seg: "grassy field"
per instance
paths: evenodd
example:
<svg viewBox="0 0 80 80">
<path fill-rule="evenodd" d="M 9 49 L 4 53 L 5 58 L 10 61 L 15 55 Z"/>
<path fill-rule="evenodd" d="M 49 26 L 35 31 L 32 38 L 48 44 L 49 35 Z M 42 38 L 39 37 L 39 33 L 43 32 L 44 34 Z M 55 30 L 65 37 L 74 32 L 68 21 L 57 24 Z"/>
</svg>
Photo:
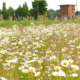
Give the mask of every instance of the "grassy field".
<svg viewBox="0 0 80 80">
<path fill-rule="evenodd" d="M 0 61 L 0 79 L 3 80 L 80 80 L 80 25 L 78 24 L 73 23 L 57 24 L 53 24 L 53 21 L 48 22 L 44 21 L 45 22 L 34 21 L 32 25 L 32 22 L 27 22 L 27 23 L 24 21 L 18 22 L 14 22 L 4 21 L 0 23 Z M 45 25 L 40 25 L 38 24 L 43 24 L 41 23 L 45 23 Z M 26 27 L 27 25 L 31 27 Z M 33 25 L 36 24 L 37 26 Z M 15 24 L 17 25 L 12 25 Z M 52 25 L 47 25 L 50 24 Z M 21 26 L 23 27 L 18 27 Z M 61 22 L 60 20 L 59 22 Z M 5 27 L 2 27 L 3 26 Z M 11 26 L 13 27 L 10 27 Z M 11 28 L 8 28 L 9 27 Z"/>
<path fill-rule="evenodd" d="M 24 26 L 31 26 L 32 24 L 30 23 L 34 23 L 34 25 L 41 25 L 39 24 L 49 25 L 55 23 L 53 24 L 64 23 L 62 24 L 69 23 L 80 23 L 80 17 L 66 21 L 62 21 L 58 20 L 57 21 L 53 20 L 49 20 L 41 21 L 33 20 L 35 21 L 7 21 L 3 20 L 5 21 L 0 21 L 0 27 L 11 27 L 16 24 L 16 25 L 21 27 Z"/>
</svg>

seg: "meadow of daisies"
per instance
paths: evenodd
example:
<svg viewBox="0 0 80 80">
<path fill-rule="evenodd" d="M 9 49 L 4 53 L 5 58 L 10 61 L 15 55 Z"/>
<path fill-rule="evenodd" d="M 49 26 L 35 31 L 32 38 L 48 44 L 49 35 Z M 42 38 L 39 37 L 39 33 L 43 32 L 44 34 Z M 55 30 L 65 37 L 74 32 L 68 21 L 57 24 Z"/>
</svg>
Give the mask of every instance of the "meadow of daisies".
<svg viewBox="0 0 80 80">
<path fill-rule="evenodd" d="M 69 24 L 57 24 L 47 25 L 42 25 L 36 26 L 32 23 L 33 24 L 29 27 L 20 27 L 16 25 L 14 25 L 10 28 L 6 28 L 2 27 L 0 29 L 0 79 L 3 80 L 80 80 L 80 25 L 78 24 L 73 24 L 75 23 Z"/>
</svg>

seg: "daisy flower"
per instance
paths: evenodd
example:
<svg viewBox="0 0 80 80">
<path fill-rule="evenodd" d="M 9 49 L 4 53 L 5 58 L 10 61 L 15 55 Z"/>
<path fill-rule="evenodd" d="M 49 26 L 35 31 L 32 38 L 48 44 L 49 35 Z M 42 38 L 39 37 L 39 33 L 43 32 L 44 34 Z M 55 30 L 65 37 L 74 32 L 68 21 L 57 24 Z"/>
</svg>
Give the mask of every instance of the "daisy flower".
<svg viewBox="0 0 80 80">
<path fill-rule="evenodd" d="M 69 59 L 68 62 L 69 65 L 73 63 L 73 60 L 71 59 Z"/>
<path fill-rule="evenodd" d="M 74 77 L 78 77 L 78 74 L 76 73 L 74 73 L 70 76 Z"/>
<path fill-rule="evenodd" d="M 71 65 L 71 69 L 72 68 L 75 70 L 79 70 L 79 67 L 76 65 Z"/>
<path fill-rule="evenodd" d="M 29 67 L 29 71 L 35 73 L 35 68 L 33 67 Z"/>
<path fill-rule="evenodd" d="M 51 74 L 54 76 L 64 76 L 65 78 L 65 72 L 61 71 L 58 72 L 56 71 Z"/>
<path fill-rule="evenodd" d="M 56 60 L 56 56 L 53 56 L 49 58 L 52 60 Z"/>
<path fill-rule="evenodd" d="M 54 70 L 61 70 L 61 67 L 59 66 L 54 66 Z"/>
<path fill-rule="evenodd" d="M 26 69 L 22 69 L 23 74 L 24 73 L 28 73 L 29 71 Z"/>
<path fill-rule="evenodd" d="M 61 60 L 61 65 L 65 67 L 69 66 L 68 65 L 68 60 L 63 60 L 62 62 Z"/>
<path fill-rule="evenodd" d="M 35 75 L 37 78 L 40 74 L 40 72 L 36 72 Z"/>
</svg>

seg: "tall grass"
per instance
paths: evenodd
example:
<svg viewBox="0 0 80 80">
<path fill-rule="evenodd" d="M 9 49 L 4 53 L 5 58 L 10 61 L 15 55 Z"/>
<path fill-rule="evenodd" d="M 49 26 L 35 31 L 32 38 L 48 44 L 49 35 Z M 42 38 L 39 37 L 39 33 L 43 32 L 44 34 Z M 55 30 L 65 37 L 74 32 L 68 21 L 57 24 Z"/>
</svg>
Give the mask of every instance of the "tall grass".
<svg viewBox="0 0 80 80">
<path fill-rule="evenodd" d="M 5 21 L 6 20 L 0 21 L 0 27 L 11 27 L 11 26 L 16 24 L 18 26 L 31 26 L 31 23 L 34 23 L 34 25 L 41 25 L 39 24 L 49 25 L 55 23 L 53 24 L 64 23 L 80 23 L 80 17 L 66 21 L 54 20 L 39 20 L 41 21 L 37 20 L 31 20 L 33 21 L 25 20 L 20 21 L 22 20 L 18 21 L 7 21 L 9 20 Z"/>
</svg>

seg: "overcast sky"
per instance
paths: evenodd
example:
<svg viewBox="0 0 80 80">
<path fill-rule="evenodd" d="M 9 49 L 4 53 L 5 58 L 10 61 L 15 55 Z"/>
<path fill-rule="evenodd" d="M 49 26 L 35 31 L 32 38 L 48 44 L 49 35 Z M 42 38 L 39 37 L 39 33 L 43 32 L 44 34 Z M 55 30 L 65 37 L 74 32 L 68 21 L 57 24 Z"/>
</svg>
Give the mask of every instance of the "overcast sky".
<svg viewBox="0 0 80 80">
<path fill-rule="evenodd" d="M 2 3 L 5 2 L 6 4 L 7 9 L 10 7 L 8 6 L 15 8 L 13 9 L 17 9 L 20 4 L 22 6 L 24 2 L 27 2 L 27 4 L 30 10 L 31 7 L 32 9 L 32 1 L 35 1 L 33 0 L 0 0 L 0 9 L 2 9 Z M 48 7 L 46 8 L 51 9 L 53 9 L 56 10 L 61 8 L 57 5 L 64 4 L 76 4 L 76 0 L 46 0 L 48 4 Z M 78 11 L 80 11 L 80 4 L 79 6 L 80 0 L 77 0 L 78 7 Z"/>
</svg>

